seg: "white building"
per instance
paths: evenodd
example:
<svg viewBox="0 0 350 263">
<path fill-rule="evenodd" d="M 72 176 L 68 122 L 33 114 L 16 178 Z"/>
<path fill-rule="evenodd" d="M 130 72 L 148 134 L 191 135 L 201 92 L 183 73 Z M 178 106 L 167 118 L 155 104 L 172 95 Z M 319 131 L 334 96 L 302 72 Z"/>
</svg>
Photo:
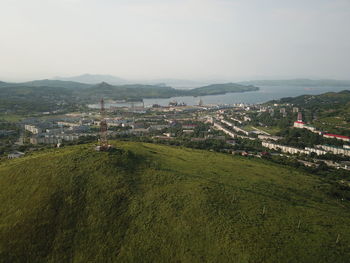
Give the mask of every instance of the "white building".
<svg viewBox="0 0 350 263">
<path fill-rule="evenodd" d="M 37 134 L 41 133 L 42 130 L 40 128 L 33 125 L 25 125 L 25 130 L 26 130 L 32 133 L 33 134 Z"/>
<path fill-rule="evenodd" d="M 231 120 L 238 122 L 240 124 L 244 123 L 240 120 L 232 117 L 231 116 Z"/>
<path fill-rule="evenodd" d="M 321 150 L 323 149 L 319 149 L 307 147 L 304 149 L 308 151 L 311 153 L 316 153 L 317 156 L 318 154 L 318 156 L 327 154 L 327 151 Z"/>
<path fill-rule="evenodd" d="M 8 159 L 13 159 L 22 157 L 26 154 L 25 153 L 17 151 L 14 152 L 10 154 L 8 154 Z"/>
<path fill-rule="evenodd" d="M 281 145 L 269 142 L 262 142 L 262 145 L 263 147 L 275 150 L 279 150 L 286 153 L 295 154 L 305 154 L 309 155 L 311 153 L 309 150 L 305 149 L 300 149 L 298 148 Z M 314 150 L 316 150 L 315 148 Z"/>
<path fill-rule="evenodd" d="M 80 136 L 75 134 L 59 134 L 57 135 L 53 135 L 37 136 L 30 138 L 30 143 L 33 144 L 55 144 L 62 143 L 62 141 L 71 141 L 78 140 Z"/>
<path fill-rule="evenodd" d="M 234 133 L 225 128 L 219 124 L 218 123 L 214 123 L 214 127 L 215 129 L 223 131 L 224 133 L 228 135 L 232 138 L 235 138 L 236 136 Z"/>
<path fill-rule="evenodd" d="M 327 134 L 329 133 L 323 135 L 323 137 L 327 138 L 336 139 L 348 142 L 350 142 L 350 137 L 346 136 L 333 134 Z"/>
<path fill-rule="evenodd" d="M 315 133 L 320 133 L 316 128 L 310 125 L 308 125 L 302 121 L 295 121 L 293 127 L 296 128 L 306 129 L 311 131 Z"/>
<path fill-rule="evenodd" d="M 336 155 L 339 155 L 350 156 L 350 149 L 346 148 L 344 148 L 326 145 L 320 145 L 319 147 L 328 152 L 332 153 Z"/>
<path fill-rule="evenodd" d="M 246 116 L 243 117 L 244 121 L 249 122 L 253 120 L 249 117 L 247 116 Z"/>
<path fill-rule="evenodd" d="M 241 127 L 238 127 L 231 123 L 225 120 L 222 120 L 220 121 L 233 129 L 238 132 L 241 132 L 246 135 L 249 135 L 249 132 L 245 130 L 240 128 Z"/>
</svg>

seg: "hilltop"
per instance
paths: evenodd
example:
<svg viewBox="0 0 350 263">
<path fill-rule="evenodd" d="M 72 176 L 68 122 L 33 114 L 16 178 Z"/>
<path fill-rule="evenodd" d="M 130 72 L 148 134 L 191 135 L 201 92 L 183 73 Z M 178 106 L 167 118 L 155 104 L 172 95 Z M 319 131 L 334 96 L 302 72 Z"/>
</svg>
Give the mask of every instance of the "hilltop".
<svg viewBox="0 0 350 263">
<path fill-rule="evenodd" d="M 17 160 L 6 161 L 0 164 L 0 262 L 309 262 L 347 262 L 350 251 L 350 204 L 329 195 L 332 186 L 315 176 L 303 173 L 265 161 L 191 149 L 142 143 L 114 142 L 118 149 L 111 152 L 95 152 L 92 145 L 83 145 L 39 152 Z"/>
</svg>

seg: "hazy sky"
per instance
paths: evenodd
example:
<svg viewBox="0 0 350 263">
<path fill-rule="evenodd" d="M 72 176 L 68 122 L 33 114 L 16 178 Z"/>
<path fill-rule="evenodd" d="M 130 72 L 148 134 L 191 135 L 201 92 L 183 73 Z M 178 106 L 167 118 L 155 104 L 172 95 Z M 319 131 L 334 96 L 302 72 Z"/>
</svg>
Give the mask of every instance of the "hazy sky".
<svg viewBox="0 0 350 263">
<path fill-rule="evenodd" d="M 304 77 L 350 79 L 350 0 L 0 0 L 0 80 L 17 80 L 47 78 L 55 76 L 70 76 L 85 73 L 110 74 L 129 79 L 178 78 L 187 79 L 213 79 L 242 80 L 247 79 Z"/>
</svg>

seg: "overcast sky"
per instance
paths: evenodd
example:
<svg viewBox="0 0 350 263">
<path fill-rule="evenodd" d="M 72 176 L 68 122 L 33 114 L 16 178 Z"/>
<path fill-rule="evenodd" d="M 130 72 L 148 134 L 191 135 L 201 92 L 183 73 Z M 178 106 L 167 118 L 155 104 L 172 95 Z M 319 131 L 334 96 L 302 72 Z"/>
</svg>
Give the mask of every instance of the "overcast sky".
<svg viewBox="0 0 350 263">
<path fill-rule="evenodd" d="M 0 80 L 17 80 L 47 78 L 55 76 L 71 76 L 84 73 L 103 74 L 110 74 L 129 79 L 177 78 L 198 80 L 209 79 L 243 80 L 250 79 L 304 77 L 350 79 L 350 0 L 0 0 Z"/>
</svg>

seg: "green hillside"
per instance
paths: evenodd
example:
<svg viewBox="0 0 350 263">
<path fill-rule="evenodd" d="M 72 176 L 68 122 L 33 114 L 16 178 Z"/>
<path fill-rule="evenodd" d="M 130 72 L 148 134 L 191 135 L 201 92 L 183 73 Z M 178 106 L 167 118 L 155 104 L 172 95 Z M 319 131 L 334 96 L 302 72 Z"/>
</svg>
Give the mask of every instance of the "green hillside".
<svg viewBox="0 0 350 263">
<path fill-rule="evenodd" d="M 119 150 L 107 153 L 96 152 L 91 145 L 76 146 L 36 153 L 21 159 L 5 161 L 0 165 L 0 262 L 184 262 L 348 262 L 350 253 L 350 208 L 348 202 L 335 199 L 328 194 L 331 186 L 314 176 L 305 174 L 264 161 L 196 150 L 143 143 L 117 142 Z"/>
<path fill-rule="evenodd" d="M 304 95 L 296 97 L 283 98 L 279 100 L 274 100 L 265 104 L 270 105 L 277 103 L 287 103 L 292 104 L 301 108 L 303 112 L 306 117 L 310 116 L 309 121 L 316 127 L 321 130 L 326 131 L 332 133 L 340 134 L 350 136 L 350 90 L 346 90 L 339 92 L 328 92 L 323 94 L 317 95 Z M 311 118 L 312 114 L 313 115 L 318 118 Z"/>
</svg>

